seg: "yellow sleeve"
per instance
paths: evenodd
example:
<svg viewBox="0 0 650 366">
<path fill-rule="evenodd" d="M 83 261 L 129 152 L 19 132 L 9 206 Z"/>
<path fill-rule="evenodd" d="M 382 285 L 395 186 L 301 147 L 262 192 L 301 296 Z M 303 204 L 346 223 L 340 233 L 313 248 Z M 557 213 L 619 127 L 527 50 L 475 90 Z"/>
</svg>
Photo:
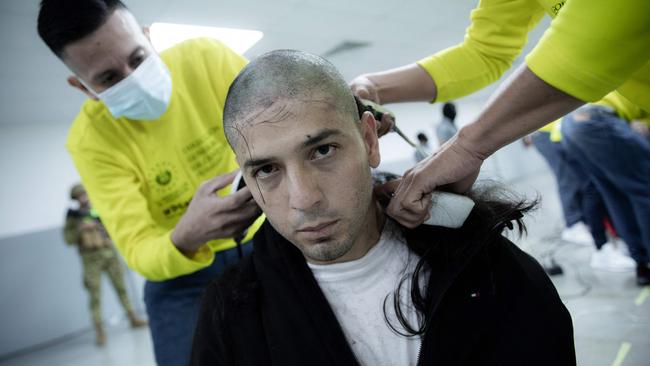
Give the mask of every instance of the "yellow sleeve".
<svg viewBox="0 0 650 366">
<path fill-rule="evenodd" d="M 526 58 L 527 65 L 541 79 L 555 87 L 581 100 L 592 102 L 598 100 L 619 86 L 646 63 L 650 57 L 650 0 L 620 0 L 616 1 L 594 0 L 572 0 L 567 2 L 535 48 Z"/>
<path fill-rule="evenodd" d="M 442 102 L 470 94 L 496 81 L 504 72 L 510 68 L 512 63 L 519 54 L 527 41 L 528 33 L 540 20 L 544 13 L 542 8 L 535 0 L 480 0 L 478 7 L 471 12 L 471 25 L 467 28 L 464 40 L 462 43 L 439 52 L 418 62 L 429 74 L 435 82 L 437 89 L 437 101 Z"/>
<path fill-rule="evenodd" d="M 105 154 L 100 151 L 86 148 L 82 152 L 69 149 L 88 194 L 118 250 L 125 259 L 129 267 L 135 270 L 146 278 L 154 281 L 167 279 L 194 272 L 211 264 L 214 256 L 209 247 L 205 244 L 193 258 L 188 258 L 179 251 L 172 242 L 170 237 L 172 229 L 161 228 L 150 215 L 146 199 L 139 190 L 143 183 L 134 169 L 128 169 L 132 165 L 127 161 L 121 161 L 114 155 Z"/>
</svg>

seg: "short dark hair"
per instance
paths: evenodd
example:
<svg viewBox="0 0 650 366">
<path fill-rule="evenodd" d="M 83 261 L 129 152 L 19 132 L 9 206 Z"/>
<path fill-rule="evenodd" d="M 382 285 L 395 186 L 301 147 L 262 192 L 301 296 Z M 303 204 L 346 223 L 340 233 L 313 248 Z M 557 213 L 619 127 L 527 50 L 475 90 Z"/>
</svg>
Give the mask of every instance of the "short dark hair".
<svg viewBox="0 0 650 366">
<path fill-rule="evenodd" d="M 42 0 L 40 6 L 37 24 L 38 34 L 51 50 L 55 54 L 61 59 L 64 47 L 73 42 L 81 39 L 92 33 L 105 23 L 108 18 L 117 8 L 127 8 L 120 0 Z"/>
<path fill-rule="evenodd" d="M 343 113 L 351 116 L 355 121 L 359 120 L 359 110 L 352 92 L 342 76 L 333 65 L 322 57 L 301 51 L 293 50 L 275 50 L 262 55 L 250 62 L 239 74 L 231 84 L 224 107 L 223 118 L 224 131 L 227 139 L 231 146 L 235 146 L 234 135 L 245 116 L 253 111 L 270 107 L 276 101 L 284 98 L 305 100 L 316 99 L 329 103 L 332 107 Z"/>
<path fill-rule="evenodd" d="M 428 142 L 428 139 L 425 133 L 421 132 L 420 131 L 417 135 L 417 139 L 421 142 L 425 142 L 424 143 Z"/>
<path fill-rule="evenodd" d="M 444 116 L 453 122 L 455 119 L 457 114 L 455 105 L 451 102 L 448 102 L 443 105 L 442 113 L 443 115 Z"/>
</svg>

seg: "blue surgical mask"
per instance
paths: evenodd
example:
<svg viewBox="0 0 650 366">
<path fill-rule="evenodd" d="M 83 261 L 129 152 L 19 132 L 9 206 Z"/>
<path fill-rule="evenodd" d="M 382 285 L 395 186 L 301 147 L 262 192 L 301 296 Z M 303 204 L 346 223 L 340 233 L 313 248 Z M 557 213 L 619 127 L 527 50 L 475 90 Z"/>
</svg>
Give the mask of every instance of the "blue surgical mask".
<svg viewBox="0 0 650 366">
<path fill-rule="evenodd" d="M 146 58 L 131 74 L 116 84 L 96 95 L 106 106 L 115 118 L 124 117 L 135 120 L 154 120 L 163 115 L 169 105 L 172 89 L 172 83 L 169 70 L 157 54 L 153 53 Z"/>
</svg>

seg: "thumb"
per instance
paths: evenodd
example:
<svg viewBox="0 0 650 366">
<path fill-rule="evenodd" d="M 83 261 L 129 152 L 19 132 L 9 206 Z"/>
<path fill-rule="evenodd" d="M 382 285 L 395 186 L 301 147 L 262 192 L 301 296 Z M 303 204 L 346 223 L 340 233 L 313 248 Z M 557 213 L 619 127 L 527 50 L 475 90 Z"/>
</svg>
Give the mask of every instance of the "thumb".
<svg viewBox="0 0 650 366">
<path fill-rule="evenodd" d="M 359 86 L 355 88 L 354 88 L 353 92 L 359 97 L 363 99 L 369 99 L 371 96 L 369 91 L 367 87 L 365 86 Z"/>
<path fill-rule="evenodd" d="M 382 136 L 391 131 L 395 125 L 395 121 L 393 117 L 388 113 L 384 113 L 382 116 L 380 123 L 378 125 L 378 136 Z"/>
<path fill-rule="evenodd" d="M 212 194 L 217 191 L 227 186 L 232 183 L 239 170 L 235 170 L 235 171 L 217 176 L 203 183 L 200 189 L 204 194 Z"/>
</svg>

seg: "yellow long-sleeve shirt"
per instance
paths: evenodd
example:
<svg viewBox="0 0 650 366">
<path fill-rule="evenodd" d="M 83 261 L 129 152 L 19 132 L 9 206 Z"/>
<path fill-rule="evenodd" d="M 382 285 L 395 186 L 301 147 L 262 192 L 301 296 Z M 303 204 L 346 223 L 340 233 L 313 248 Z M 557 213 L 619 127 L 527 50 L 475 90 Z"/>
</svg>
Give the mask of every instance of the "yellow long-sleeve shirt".
<svg viewBox="0 0 650 366">
<path fill-rule="evenodd" d="M 481 0 L 471 14 L 471 22 L 462 43 L 437 53 L 418 62 L 436 82 L 438 93 L 437 101 L 444 101 L 465 96 L 494 82 L 509 68 L 526 43 L 528 33 L 539 21 L 545 12 L 555 19 L 533 51 L 527 56 L 526 61 L 533 72 L 548 83 L 578 98 L 588 101 L 596 101 L 616 88 L 632 102 L 645 109 L 650 111 L 650 3 L 646 0 L 623 0 L 614 2 L 601 0 Z"/>
<path fill-rule="evenodd" d="M 631 121 L 637 120 L 646 124 L 650 125 L 650 112 L 647 111 L 639 107 L 620 94 L 621 93 L 615 91 L 610 93 L 594 104 L 607 106 L 613 109 L 618 115 L 620 117 L 630 122 Z"/>
<path fill-rule="evenodd" d="M 235 247 L 233 239 L 223 239 L 211 241 L 205 245 L 190 259 L 177 250 L 170 238 L 171 232 L 181 217 L 199 185 L 207 179 L 238 169 L 234 155 L 225 138 L 222 125 L 222 112 L 229 86 L 247 61 L 219 42 L 208 39 L 197 39 L 184 42 L 161 53 L 161 57 L 169 68 L 172 79 L 172 95 L 168 110 L 156 121 L 136 121 L 123 118 L 115 119 L 101 101 L 87 100 L 70 129 L 66 146 L 72 157 L 91 201 L 99 213 L 110 235 L 129 266 L 150 280 L 163 280 L 194 272 L 210 265 L 215 252 Z M 263 221 L 261 217 L 249 230 L 246 240 L 250 239 Z M 217 194 L 228 194 L 230 188 L 226 187 Z"/>
</svg>

